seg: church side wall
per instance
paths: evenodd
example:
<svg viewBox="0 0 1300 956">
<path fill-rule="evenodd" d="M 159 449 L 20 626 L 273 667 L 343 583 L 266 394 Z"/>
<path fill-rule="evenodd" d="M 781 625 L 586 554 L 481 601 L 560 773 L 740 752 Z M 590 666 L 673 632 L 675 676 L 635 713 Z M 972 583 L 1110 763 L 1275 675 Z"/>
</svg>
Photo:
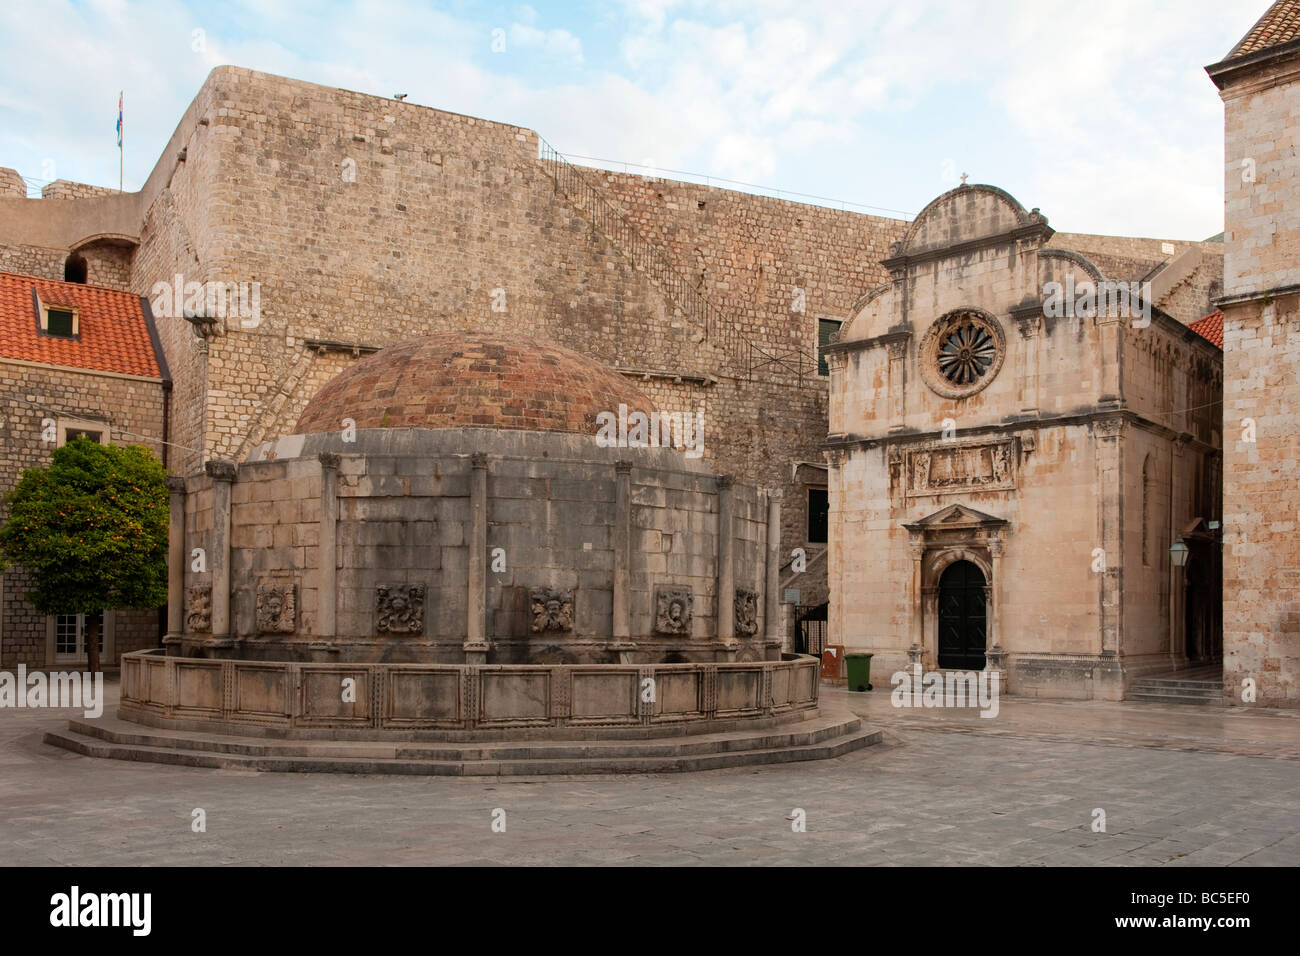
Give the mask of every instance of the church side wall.
<svg viewBox="0 0 1300 956">
<path fill-rule="evenodd" d="M 1270 72 L 1249 77 L 1225 89 L 1226 297 L 1277 290 L 1273 294 L 1224 306 L 1225 365 L 1224 610 L 1224 691 L 1229 703 L 1240 703 L 1247 681 L 1257 689 L 1256 702 L 1268 706 L 1300 707 L 1300 553 L 1300 487 L 1295 478 L 1300 441 L 1294 421 L 1300 402 L 1300 277 L 1300 180 L 1296 176 L 1292 144 L 1300 134 L 1300 98 L 1294 58 Z"/>
</svg>

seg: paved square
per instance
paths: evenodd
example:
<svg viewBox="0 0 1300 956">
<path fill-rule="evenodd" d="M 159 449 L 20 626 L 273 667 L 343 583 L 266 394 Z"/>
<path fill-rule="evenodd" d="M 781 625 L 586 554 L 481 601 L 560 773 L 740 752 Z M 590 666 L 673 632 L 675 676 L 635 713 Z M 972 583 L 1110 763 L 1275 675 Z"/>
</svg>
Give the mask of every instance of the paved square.
<svg viewBox="0 0 1300 956">
<path fill-rule="evenodd" d="M 1143 705 L 1005 701 L 1001 719 L 983 722 L 971 713 L 893 710 L 885 694 L 852 695 L 828 688 L 827 701 L 849 704 L 886 730 L 884 744 L 833 761 L 686 774 L 553 778 L 417 778 L 217 771 L 102 760 L 73 755 L 40 743 L 40 733 L 70 716 L 58 711 L 0 711 L 0 865 L 542 864 L 729 865 L 766 864 L 1294 865 L 1300 861 L 1300 720 L 1290 715 L 1256 715 Z M 190 831 L 195 807 L 206 811 L 206 833 Z M 794 809 L 806 811 L 807 832 L 791 832 Z M 1091 832 L 1094 809 L 1106 811 L 1106 833 Z M 506 833 L 492 832 L 493 810 L 505 810 Z"/>
</svg>

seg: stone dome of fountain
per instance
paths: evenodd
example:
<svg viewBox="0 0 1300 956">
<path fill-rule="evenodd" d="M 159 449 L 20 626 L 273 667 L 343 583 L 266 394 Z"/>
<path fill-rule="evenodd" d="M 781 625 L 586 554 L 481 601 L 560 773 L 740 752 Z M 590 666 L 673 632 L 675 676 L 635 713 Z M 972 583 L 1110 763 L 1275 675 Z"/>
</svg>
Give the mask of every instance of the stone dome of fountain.
<svg viewBox="0 0 1300 956">
<path fill-rule="evenodd" d="M 617 412 L 621 403 L 630 410 L 653 411 L 653 403 L 629 379 L 594 360 L 562 346 L 523 337 L 452 332 L 435 335 L 384 348 L 336 376 L 307 404 L 293 431 L 303 434 L 337 431 L 343 419 L 351 419 L 357 428 L 482 428 L 595 434 L 600 412 Z"/>
</svg>

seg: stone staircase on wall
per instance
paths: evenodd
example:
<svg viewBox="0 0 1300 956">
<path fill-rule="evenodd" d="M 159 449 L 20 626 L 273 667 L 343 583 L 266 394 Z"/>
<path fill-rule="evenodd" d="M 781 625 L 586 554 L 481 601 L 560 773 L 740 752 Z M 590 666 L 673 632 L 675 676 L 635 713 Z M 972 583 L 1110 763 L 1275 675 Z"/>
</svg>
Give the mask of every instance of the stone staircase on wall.
<svg viewBox="0 0 1300 956">
<path fill-rule="evenodd" d="M 793 571 L 793 560 L 789 561 L 781 568 L 779 585 L 782 589 L 798 587 L 798 582 L 809 580 L 809 574 L 819 574 L 824 582 L 827 573 L 828 555 L 828 549 L 826 545 L 805 545 L 806 559 L 805 569 L 801 572 Z M 806 601 L 801 599 L 801 603 L 811 603 Z"/>
</svg>

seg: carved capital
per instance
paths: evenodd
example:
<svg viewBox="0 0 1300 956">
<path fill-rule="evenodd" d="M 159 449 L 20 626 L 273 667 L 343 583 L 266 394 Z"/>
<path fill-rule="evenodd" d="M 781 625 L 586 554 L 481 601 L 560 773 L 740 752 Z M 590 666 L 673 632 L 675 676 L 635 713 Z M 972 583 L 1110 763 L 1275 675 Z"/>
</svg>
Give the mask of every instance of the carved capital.
<svg viewBox="0 0 1300 956">
<path fill-rule="evenodd" d="M 1097 436 L 1103 439 L 1112 441 L 1118 439 L 1122 429 L 1123 423 L 1120 418 L 1108 418 L 1095 421 L 1094 428 Z"/>
<path fill-rule="evenodd" d="M 323 470 L 335 470 L 339 467 L 340 461 L 340 457 L 337 453 L 327 452 L 323 452 L 317 455 Z"/>
<path fill-rule="evenodd" d="M 486 470 L 488 466 L 488 457 L 486 453 L 482 452 L 474 452 L 471 456 L 471 464 L 473 469 L 478 470 Z"/>
<path fill-rule="evenodd" d="M 166 486 L 169 492 L 173 495 L 184 495 L 186 492 L 186 481 L 183 477 L 169 474 L 166 478 Z"/>
<path fill-rule="evenodd" d="M 623 459 L 615 461 L 615 468 L 616 474 L 621 476 L 626 475 L 630 475 L 633 466 L 633 462 L 629 460 L 621 460 Z"/>
<path fill-rule="evenodd" d="M 734 476 L 729 474 L 724 474 L 716 476 L 716 485 L 719 492 L 730 489 L 734 483 Z"/>
<path fill-rule="evenodd" d="M 212 459 L 205 463 L 205 473 L 215 480 L 226 481 L 234 481 L 237 475 L 237 464 L 231 461 L 222 459 Z"/>
<path fill-rule="evenodd" d="M 915 561 L 920 561 L 924 555 L 925 545 L 922 533 L 918 531 L 909 531 L 908 549 L 910 557 Z"/>
</svg>

